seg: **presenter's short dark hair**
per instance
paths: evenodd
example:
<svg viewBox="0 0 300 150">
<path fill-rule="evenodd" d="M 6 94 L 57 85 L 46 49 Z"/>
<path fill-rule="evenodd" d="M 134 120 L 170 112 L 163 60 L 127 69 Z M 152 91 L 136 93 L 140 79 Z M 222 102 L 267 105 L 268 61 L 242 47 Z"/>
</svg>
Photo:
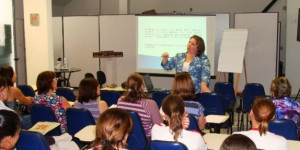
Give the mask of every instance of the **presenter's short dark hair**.
<svg viewBox="0 0 300 150">
<path fill-rule="evenodd" d="M 192 35 L 194 36 L 190 37 L 190 39 L 194 38 L 196 41 L 197 47 L 197 51 L 196 55 L 199 56 L 200 56 L 204 53 L 205 49 L 205 45 L 204 41 L 201 37 L 197 35 Z"/>
</svg>

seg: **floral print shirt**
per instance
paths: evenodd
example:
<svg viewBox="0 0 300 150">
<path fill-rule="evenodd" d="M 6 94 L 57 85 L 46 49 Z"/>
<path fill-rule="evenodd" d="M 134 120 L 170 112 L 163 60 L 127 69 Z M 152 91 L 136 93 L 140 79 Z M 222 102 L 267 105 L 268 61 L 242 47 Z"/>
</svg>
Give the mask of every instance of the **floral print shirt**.
<svg viewBox="0 0 300 150">
<path fill-rule="evenodd" d="M 201 85 L 200 87 L 201 82 L 206 82 L 208 86 L 210 78 L 210 63 L 208 58 L 206 55 L 202 54 L 201 56 L 195 56 L 189 65 L 189 69 L 188 73 L 189 73 L 195 86 L 196 90 L 195 94 L 196 93 L 199 93 L 201 90 Z M 185 53 L 179 53 L 175 56 L 173 57 L 168 60 L 165 64 L 161 64 L 164 69 L 169 70 L 176 68 L 175 69 L 176 73 L 178 72 L 182 72 L 183 65 L 187 54 Z"/>
<path fill-rule="evenodd" d="M 276 108 L 276 113 L 275 111 L 276 118 L 282 119 L 282 118 L 286 119 L 290 119 L 294 121 L 296 123 L 298 130 L 298 135 L 300 132 L 300 103 L 296 101 L 292 101 L 290 98 L 286 97 L 282 98 L 273 98 L 273 100 L 272 100 Z"/>
<path fill-rule="evenodd" d="M 50 107 L 53 111 L 56 117 L 56 118 L 61 125 L 61 132 L 64 133 L 66 132 L 67 128 L 66 114 L 64 109 L 63 106 L 62 101 L 62 97 L 55 94 L 39 94 L 41 95 L 36 95 L 34 98 L 34 103 L 38 104 L 42 104 Z"/>
</svg>

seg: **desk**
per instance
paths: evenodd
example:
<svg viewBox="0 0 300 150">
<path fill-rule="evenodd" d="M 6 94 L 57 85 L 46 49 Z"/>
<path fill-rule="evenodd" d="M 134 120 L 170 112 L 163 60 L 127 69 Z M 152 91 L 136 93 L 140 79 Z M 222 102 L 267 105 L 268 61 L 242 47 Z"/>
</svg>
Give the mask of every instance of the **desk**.
<svg viewBox="0 0 300 150">
<path fill-rule="evenodd" d="M 207 144 L 208 149 L 217 150 L 218 150 L 223 142 L 229 135 L 225 134 L 208 133 L 203 136 L 203 137 Z M 291 150 L 299 150 L 300 146 L 300 141 L 287 140 L 288 144 L 288 149 Z"/>
<path fill-rule="evenodd" d="M 78 72 L 82 70 L 78 68 L 70 68 L 68 69 L 55 69 L 55 73 L 63 73 L 64 75 L 64 79 L 65 79 L 67 80 L 63 80 L 64 82 L 64 86 L 70 87 L 70 81 L 71 73 L 76 72 Z M 68 76 L 66 79 L 65 75 L 67 72 L 68 74 Z"/>
<path fill-rule="evenodd" d="M 229 117 L 228 115 L 209 115 L 207 116 L 206 117 L 207 124 L 210 128 L 210 133 L 220 133 L 220 131 L 221 125 L 227 121 Z"/>
</svg>

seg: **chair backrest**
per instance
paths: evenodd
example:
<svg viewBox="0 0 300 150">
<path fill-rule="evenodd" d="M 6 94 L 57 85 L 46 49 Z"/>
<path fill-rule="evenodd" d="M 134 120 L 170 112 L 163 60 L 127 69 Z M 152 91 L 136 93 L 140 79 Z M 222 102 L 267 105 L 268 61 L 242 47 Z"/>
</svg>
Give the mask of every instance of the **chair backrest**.
<svg viewBox="0 0 300 150">
<path fill-rule="evenodd" d="M 268 126 L 269 131 L 278 135 L 280 135 L 284 137 L 289 140 L 298 140 L 297 126 L 293 120 L 285 119 L 275 119 L 269 123 L 269 128 Z"/>
<path fill-rule="evenodd" d="M 221 98 L 218 94 L 214 93 L 201 93 L 200 96 L 200 102 L 205 109 L 204 113 L 205 115 L 206 116 L 211 114 L 218 115 L 225 115 L 225 113 L 222 101 L 221 102 Z"/>
<path fill-rule="evenodd" d="M 94 75 L 91 73 L 85 73 L 84 79 L 85 78 L 94 78 Z"/>
<path fill-rule="evenodd" d="M 189 128 L 188 126 L 187 130 L 195 130 L 200 132 L 197 119 L 193 116 L 192 115 L 188 115 L 190 121 Z"/>
<path fill-rule="evenodd" d="M 153 140 L 155 141 L 151 141 L 150 148 L 150 150 L 188 150 L 188 148 L 186 147 L 187 146 L 179 142 L 163 141 Z"/>
<path fill-rule="evenodd" d="M 53 111 L 52 110 L 49 106 L 47 106 L 40 104 L 32 104 L 30 105 L 31 115 L 31 121 L 33 125 L 38 122 L 41 121 L 58 122 Z"/>
<path fill-rule="evenodd" d="M 56 89 L 56 93 L 57 95 L 65 97 L 68 101 L 70 101 L 74 102 L 76 100 L 76 96 L 74 94 L 72 90 L 66 87 L 59 87 Z"/>
<path fill-rule="evenodd" d="M 18 85 L 18 87 L 22 92 L 25 96 L 35 97 L 33 96 L 35 96 L 35 92 L 33 88 L 29 85 Z"/>
<path fill-rule="evenodd" d="M 97 71 L 97 79 L 101 87 L 102 87 L 102 85 L 106 83 L 106 76 L 104 72 L 102 71 Z"/>
<path fill-rule="evenodd" d="M 254 101 L 256 97 L 265 97 L 265 93 L 263 85 L 262 85 L 259 83 L 248 83 L 247 85 L 246 83 L 243 93 L 243 110 L 247 112 L 250 112 L 253 102 Z"/>
<path fill-rule="evenodd" d="M 221 96 L 222 98 L 224 109 L 229 109 L 232 103 L 236 101 L 236 99 L 234 89 L 232 84 L 228 82 L 217 82 L 214 87 L 214 92 Z"/>
<path fill-rule="evenodd" d="M 67 125 L 68 133 L 73 136 L 83 128 L 89 125 L 95 125 L 95 121 L 90 111 L 86 109 L 82 108 L 68 108 L 66 112 Z"/>
<path fill-rule="evenodd" d="M 50 150 L 50 147 L 44 136 L 41 133 L 32 131 L 27 131 L 23 130 L 20 132 L 20 136 L 18 142 L 16 144 L 16 149 L 21 150 Z"/>
<path fill-rule="evenodd" d="M 116 91 L 111 91 L 101 90 L 100 94 L 101 100 L 104 100 L 107 104 L 109 108 L 112 104 L 117 104 L 117 102 L 120 96 L 118 92 Z"/>
<path fill-rule="evenodd" d="M 166 92 L 160 91 L 158 92 L 154 92 L 152 96 L 152 98 L 157 104 L 159 109 L 161 107 L 163 99 L 170 94 L 168 93 L 170 92 Z"/>
<path fill-rule="evenodd" d="M 132 111 L 128 111 L 132 119 L 133 123 L 133 128 L 130 134 L 129 135 L 127 142 L 128 146 L 127 148 L 129 149 L 136 150 L 144 150 L 146 148 L 147 144 L 147 139 L 145 133 L 140 116 L 135 112 Z"/>
</svg>

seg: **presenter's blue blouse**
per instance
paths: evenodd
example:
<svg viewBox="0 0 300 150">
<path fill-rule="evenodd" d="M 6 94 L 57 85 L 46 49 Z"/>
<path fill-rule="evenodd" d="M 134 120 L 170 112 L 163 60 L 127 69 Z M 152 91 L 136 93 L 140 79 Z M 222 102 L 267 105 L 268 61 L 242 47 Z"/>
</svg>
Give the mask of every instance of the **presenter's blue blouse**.
<svg viewBox="0 0 300 150">
<path fill-rule="evenodd" d="M 206 82 L 208 86 L 210 78 L 210 63 L 208 58 L 206 55 L 202 54 L 201 56 L 195 56 L 189 65 L 189 69 L 188 73 L 189 73 L 195 86 L 196 90 L 195 94 L 196 93 L 199 93 L 201 90 L 201 85 L 200 87 L 201 82 Z M 183 65 L 186 57 L 186 53 L 179 53 L 175 56 L 170 58 L 165 64 L 161 64 L 162 67 L 167 70 L 171 70 L 175 68 L 176 73 L 181 72 L 182 72 Z"/>
</svg>

